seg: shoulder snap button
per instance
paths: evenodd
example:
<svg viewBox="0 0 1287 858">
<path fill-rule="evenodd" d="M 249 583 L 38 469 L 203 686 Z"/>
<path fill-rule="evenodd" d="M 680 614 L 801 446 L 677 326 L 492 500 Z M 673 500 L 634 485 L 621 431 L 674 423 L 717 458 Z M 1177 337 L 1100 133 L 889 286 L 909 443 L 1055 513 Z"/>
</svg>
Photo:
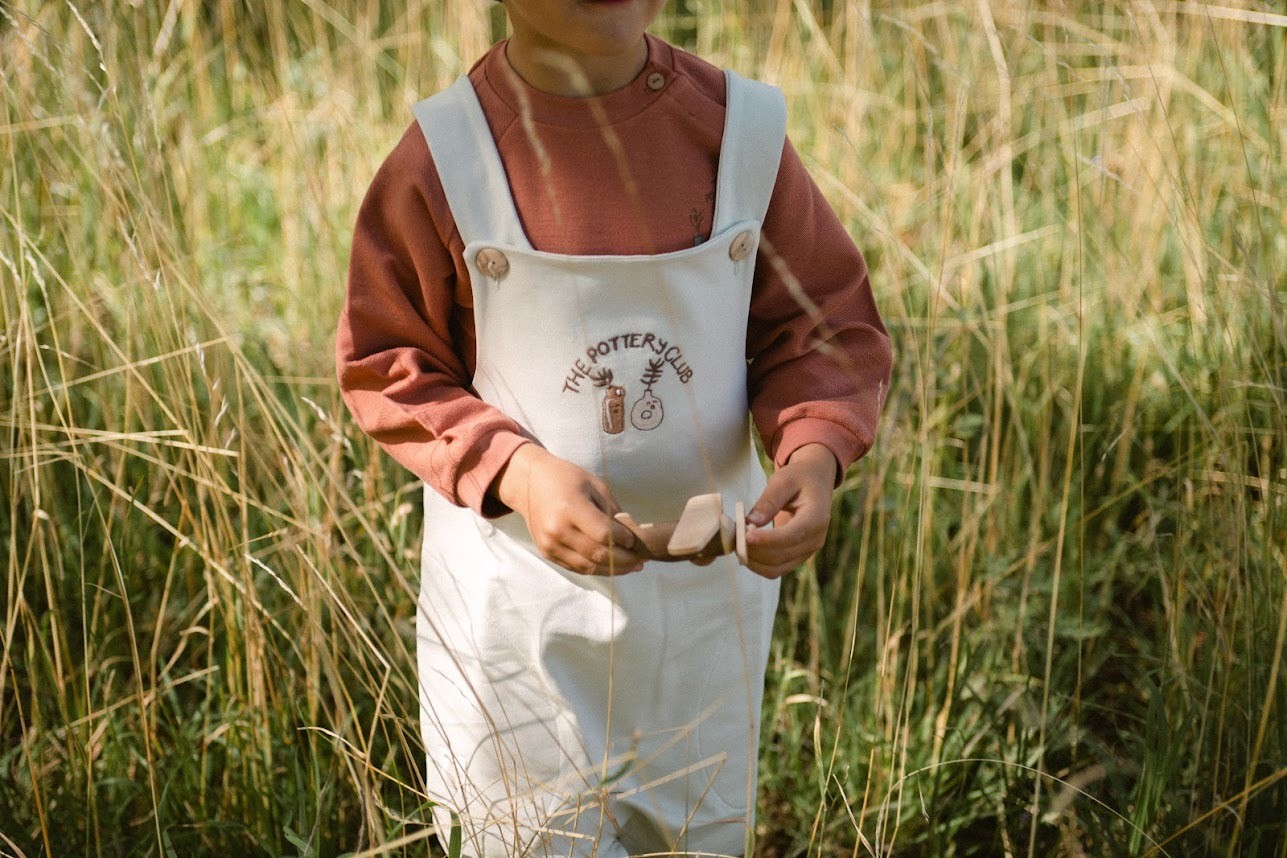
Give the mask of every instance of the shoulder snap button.
<svg viewBox="0 0 1287 858">
<path fill-rule="evenodd" d="M 743 231 L 736 236 L 729 248 L 729 256 L 735 262 L 740 262 L 748 256 L 754 243 L 754 238 L 751 231 Z"/>
<path fill-rule="evenodd" d="M 476 265 L 484 274 L 490 278 L 499 280 L 505 276 L 509 269 L 509 264 L 505 254 L 494 248 L 483 248 L 478 251 L 475 258 Z"/>
<path fill-rule="evenodd" d="M 646 80 L 647 85 L 651 90 L 656 91 L 660 90 L 665 86 L 666 80 L 665 75 L 660 72 L 655 72 L 650 74 Z"/>
</svg>

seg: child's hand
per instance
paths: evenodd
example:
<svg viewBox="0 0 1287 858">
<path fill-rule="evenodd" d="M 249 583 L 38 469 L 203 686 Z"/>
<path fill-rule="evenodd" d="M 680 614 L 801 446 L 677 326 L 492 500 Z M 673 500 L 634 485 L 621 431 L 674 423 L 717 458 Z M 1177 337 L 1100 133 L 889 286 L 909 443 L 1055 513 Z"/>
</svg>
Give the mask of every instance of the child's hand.
<svg viewBox="0 0 1287 858">
<path fill-rule="evenodd" d="M 607 486 L 601 479 L 533 443 L 519 447 L 493 483 L 493 492 L 500 500 L 523 517 L 538 550 L 549 560 L 573 572 L 592 575 L 612 575 L 638 571 L 643 566 L 643 560 L 629 550 L 634 544 L 634 536 L 612 517 L 620 509 Z"/>
<path fill-rule="evenodd" d="M 767 578 L 779 578 L 802 563 L 823 545 L 830 517 L 830 504 L 838 463 L 828 448 L 817 443 L 804 445 L 793 453 L 788 461 L 771 476 L 762 495 L 747 515 L 748 524 L 747 543 L 750 570 Z M 774 529 L 760 529 L 773 520 Z"/>
</svg>

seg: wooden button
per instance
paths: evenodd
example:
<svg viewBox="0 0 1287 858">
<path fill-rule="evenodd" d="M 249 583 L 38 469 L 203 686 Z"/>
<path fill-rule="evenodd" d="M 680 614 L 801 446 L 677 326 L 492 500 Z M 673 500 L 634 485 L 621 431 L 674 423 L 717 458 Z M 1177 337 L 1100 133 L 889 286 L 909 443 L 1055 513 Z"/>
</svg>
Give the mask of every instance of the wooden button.
<svg viewBox="0 0 1287 858">
<path fill-rule="evenodd" d="M 657 91 L 663 88 L 667 82 L 664 74 L 660 72 L 654 72 L 647 77 L 646 81 L 647 85 L 652 91 Z"/>
<path fill-rule="evenodd" d="M 751 251 L 754 244 L 754 237 L 751 231 L 743 231 L 736 236 L 729 249 L 729 256 L 735 262 L 739 262 L 746 258 Z"/>
<path fill-rule="evenodd" d="M 476 253 L 475 261 L 478 268 L 487 276 L 492 279 L 498 280 L 504 277 L 509 269 L 509 264 L 505 254 L 494 248 L 483 248 Z"/>
</svg>

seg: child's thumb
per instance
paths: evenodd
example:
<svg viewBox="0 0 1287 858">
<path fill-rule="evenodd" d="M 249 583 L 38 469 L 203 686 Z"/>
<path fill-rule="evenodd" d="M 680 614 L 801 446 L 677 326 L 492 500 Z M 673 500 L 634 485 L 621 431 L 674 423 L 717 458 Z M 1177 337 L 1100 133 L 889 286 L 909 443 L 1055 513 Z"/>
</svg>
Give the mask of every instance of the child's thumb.
<svg viewBox="0 0 1287 858">
<path fill-rule="evenodd" d="M 751 510 L 747 515 L 747 523 L 756 527 L 762 527 L 768 524 L 794 496 L 795 488 L 786 480 L 781 478 L 782 471 L 777 471 L 769 479 L 764 491 Z"/>
</svg>

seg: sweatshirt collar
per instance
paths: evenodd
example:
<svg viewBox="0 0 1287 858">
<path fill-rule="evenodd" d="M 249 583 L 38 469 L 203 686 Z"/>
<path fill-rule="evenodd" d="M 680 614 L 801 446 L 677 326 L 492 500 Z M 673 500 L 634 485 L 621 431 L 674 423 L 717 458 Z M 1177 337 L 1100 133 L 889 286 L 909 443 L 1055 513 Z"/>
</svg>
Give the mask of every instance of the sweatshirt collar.
<svg viewBox="0 0 1287 858">
<path fill-rule="evenodd" d="M 511 68 L 504 52 L 507 40 L 494 45 L 478 64 L 482 79 L 475 78 L 476 83 L 482 83 L 517 116 L 521 117 L 529 112 L 533 121 L 538 124 L 593 128 L 604 124 L 615 124 L 630 118 L 645 110 L 661 98 L 675 81 L 673 47 L 650 34 L 645 34 L 648 50 L 648 58 L 641 72 L 626 86 L 600 96 L 579 98 L 553 95 L 530 86 Z"/>
</svg>

